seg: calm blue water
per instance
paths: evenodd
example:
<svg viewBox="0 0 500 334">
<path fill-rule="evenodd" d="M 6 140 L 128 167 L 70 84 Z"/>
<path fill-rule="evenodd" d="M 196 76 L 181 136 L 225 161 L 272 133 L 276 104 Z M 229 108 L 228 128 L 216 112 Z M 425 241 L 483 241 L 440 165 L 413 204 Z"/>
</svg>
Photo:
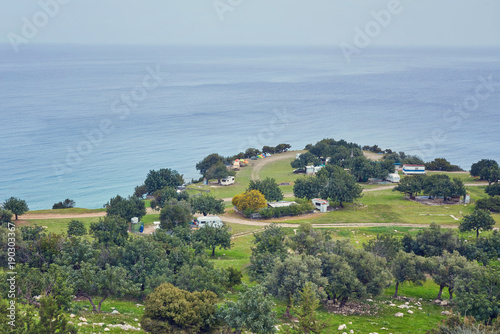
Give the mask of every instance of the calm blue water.
<svg viewBox="0 0 500 334">
<path fill-rule="evenodd" d="M 338 48 L 285 48 L 53 46 L 30 45 L 17 55 L 7 46 L 0 46 L 0 201 L 12 196 L 26 199 L 31 209 L 50 208 L 54 203 L 71 197 L 79 207 L 100 208 L 115 194 L 130 195 L 135 185 L 141 184 L 150 169 L 173 168 L 182 173 L 187 180 L 200 177 L 193 166 L 205 156 L 214 152 L 229 156 L 250 147 L 290 143 L 295 150 L 324 138 L 342 139 L 420 155 L 426 161 L 442 156 L 466 169 L 481 158 L 500 159 L 500 50 L 367 49 L 347 64 Z M 146 76 L 158 67 L 161 72 L 160 79 Z M 483 83 L 477 77 L 487 78 L 492 75 L 493 87 Z M 135 98 L 130 98 L 128 108 L 125 100 L 133 91 Z M 149 89 L 142 88 L 145 79 Z"/>
</svg>

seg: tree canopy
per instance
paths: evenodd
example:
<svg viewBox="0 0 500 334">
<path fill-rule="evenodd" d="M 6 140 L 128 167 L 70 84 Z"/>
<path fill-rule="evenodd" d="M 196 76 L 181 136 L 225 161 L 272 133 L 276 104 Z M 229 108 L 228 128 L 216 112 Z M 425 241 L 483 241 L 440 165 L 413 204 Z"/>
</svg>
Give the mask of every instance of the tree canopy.
<svg viewBox="0 0 500 334">
<path fill-rule="evenodd" d="M 496 222 L 492 217 L 490 212 L 485 210 L 480 209 L 476 209 L 472 214 L 464 216 L 462 221 L 460 224 L 459 228 L 461 232 L 475 230 L 476 232 L 476 238 L 478 238 L 481 230 L 485 231 L 493 229 Z"/>
<path fill-rule="evenodd" d="M 151 333 L 192 333 L 208 333 L 211 326 L 209 319 L 215 315 L 216 309 L 217 296 L 212 291 L 194 292 L 190 292 L 180 289 L 169 283 L 165 283 L 160 286 L 146 298 L 144 314 L 141 319 L 141 323 L 144 330 Z"/>
<path fill-rule="evenodd" d="M 15 220 L 18 220 L 18 215 L 21 215 L 25 213 L 29 210 L 28 206 L 25 200 L 20 199 L 13 197 L 7 198 L 4 202 L 2 206 L 4 210 L 8 210 L 12 212 L 15 216 Z"/>
<path fill-rule="evenodd" d="M 274 178 L 267 177 L 266 179 L 262 180 L 251 180 L 248 187 L 247 191 L 256 190 L 263 194 L 266 200 L 270 202 L 279 201 L 283 200 L 284 197 L 282 191 L 279 187 Z"/>
<path fill-rule="evenodd" d="M 162 229 L 171 230 L 178 226 L 186 227 L 191 220 L 193 219 L 191 206 L 188 202 L 184 201 L 180 201 L 172 200 L 165 204 L 163 208 L 160 213 L 160 225 Z"/>
<path fill-rule="evenodd" d="M 237 207 L 239 211 L 243 212 L 247 210 L 250 210 L 254 212 L 267 206 L 266 200 L 264 196 L 260 191 L 256 190 L 250 190 L 236 196 L 232 198 L 232 204 Z"/>
<path fill-rule="evenodd" d="M 362 189 L 356 182 L 353 176 L 348 173 L 338 166 L 329 165 L 319 171 L 317 177 L 322 179 L 324 186 L 320 192 L 320 197 L 324 199 L 329 199 L 339 203 L 340 207 L 343 207 L 343 202 L 352 202 L 362 196 Z"/>
<path fill-rule="evenodd" d="M 161 189 L 167 186 L 175 188 L 184 184 L 184 180 L 182 175 L 175 170 L 169 169 L 161 169 L 157 171 L 151 169 L 148 174 L 144 183 L 148 194 L 152 194 L 156 191 Z"/>
<path fill-rule="evenodd" d="M 485 179 L 481 176 L 481 172 L 485 169 L 487 170 L 491 168 L 497 168 L 499 167 L 498 163 L 494 160 L 488 159 L 483 159 L 471 165 L 470 174 L 472 176 L 480 176 L 481 179 Z"/>
<path fill-rule="evenodd" d="M 107 214 L 119 216 L 130 222 L 133 217 L 138 217 L 139 219 L 146 215 L 146 211 L 145 204 L 142 200 L 134 196 L 132 197 L 124 198 L 119 195 L 115 197 L 111 198 L 109 202 L 105 205 Z"/>
<path fill-rule="evenodd" d="M 195 197 L 190 198 L 191 207 L 193 211 L 201 213 L 205 216 L 209 214 L 220 214 L 224 213 L 225 208 L 224 207 L 224 202 L 222 199 L 218 199 L 213 196 L 207 194 L 203 194 L 203 195 Z"/>
<path fill-rule="evenodd" d="M 216 153 L 214 153 L 207 156 L 199 162 L 196 164 L 196 168 L 200 173 L 202 175 L 205 177 L 209 169 L 214 166 L 218 164 L 222 164 L 223 165 L 227 162 L 225 158 Z"/>
</svg>

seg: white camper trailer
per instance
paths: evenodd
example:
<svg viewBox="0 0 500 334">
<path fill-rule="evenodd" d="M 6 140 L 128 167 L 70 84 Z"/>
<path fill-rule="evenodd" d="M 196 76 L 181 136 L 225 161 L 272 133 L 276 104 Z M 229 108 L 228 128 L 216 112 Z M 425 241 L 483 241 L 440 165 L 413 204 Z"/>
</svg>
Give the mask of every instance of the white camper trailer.
<svg viewBox="0 0 500 334">
<path fill-rule="evenodd" d="M 400 177 L 398 173 L 390 173 L 389 175 L 388 173 L 387 180 L 394 183 L 399 183 L 400 181 Z"/>
<path fill-rule="evenodd" d="M 235 177 L 233 176 L 228 176 L 228 177 L 221 179 L 221 185 L 225 186 L 232 185 L 235 183 Z"/>
<path fill-rule="evenodd" d="M 328 211 L 329 201 L 321 199 L 316 198 L 311 200 L 315 208 L 319 210 L 319 211 L 323 213 Z"/>
<path fill-rule="evenodd" d="M 201 228 L 207 226 L 215 227 L 220 228 L 224 225 L 221 219 L 217 216 L 204 216 L 202 217 L 198 217 L 195 222 L 198 228 Z"/>
</svg>

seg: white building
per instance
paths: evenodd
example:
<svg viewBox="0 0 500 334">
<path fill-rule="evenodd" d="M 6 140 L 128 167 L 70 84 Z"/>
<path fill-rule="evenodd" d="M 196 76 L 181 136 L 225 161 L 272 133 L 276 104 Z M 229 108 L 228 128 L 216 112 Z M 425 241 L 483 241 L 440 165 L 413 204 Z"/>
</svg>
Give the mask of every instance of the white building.
<svg viewBox="0 0 500 334">
<path fill-rule="evenodd" d="M 403 174 L 405 175 L 424 174 L 426 173 L 424 165 L 420 165 L 404 164 L 403 167 Z"/>
</svg>

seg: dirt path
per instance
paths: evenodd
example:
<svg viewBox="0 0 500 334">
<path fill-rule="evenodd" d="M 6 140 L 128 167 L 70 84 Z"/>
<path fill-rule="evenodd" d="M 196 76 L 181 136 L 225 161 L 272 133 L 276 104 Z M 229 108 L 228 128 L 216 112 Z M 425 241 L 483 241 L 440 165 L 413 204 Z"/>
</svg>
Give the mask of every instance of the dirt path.
<svg viewBox="0 0 500 334">
<path fill-rule="evenodd" d="M 295 157 L 297 153 L 301 153 L 303 151 L 289 151 L 291 152 L 286 152 L 277 154 L 272 156 L 269 158 L 259 159 L 254 163 L 251 175 L 251 180 L 259 180 L 260 178 L 260 172 L 264 166 L 265 166 L 270 163 Z"/>
<path fill-rule="evenodd" d="M 19 220 L 27 220 L 48 219 L 72 219 L 85 218 L 102 217 L 106 216 L 106 212 L 96 212 L 94 213 L 71 214 L 29 214 L 29 213 L 19 216 Z"/>
<path fill-rule="evenodd" d="M 334 223 L 330 224 L 311 224 L 315 228 L 336 227 L 340 228 L 341 227 L 407 227 L 424 228 L 429 227 L 430 224 L 417 224 L 395 223 L 339 223 L 337 224 Z M 279 223 L 280 219 L 277 219 L 273 221 L 262 221 L 252 220 L 236 217 L 232 215 L 225 215 L 220 217 L 224 222 L 244 225 L 253 226 L 259 226 L 264 227 L 276 222 L 278 226 L 296 228 L 300 226 L 300 224 L 291 224 L 287 223 L 283 224 Z M 441 228 L 458 228 L 458 225 L 442 225 Z M 288 217 L 282 220 L 291 220 L 296 217 Z M 320 214 L 310 214 L 311 217 Z M 304 219 L 304 216 L 303 216 L 298 219 Z"/>
</svg>

